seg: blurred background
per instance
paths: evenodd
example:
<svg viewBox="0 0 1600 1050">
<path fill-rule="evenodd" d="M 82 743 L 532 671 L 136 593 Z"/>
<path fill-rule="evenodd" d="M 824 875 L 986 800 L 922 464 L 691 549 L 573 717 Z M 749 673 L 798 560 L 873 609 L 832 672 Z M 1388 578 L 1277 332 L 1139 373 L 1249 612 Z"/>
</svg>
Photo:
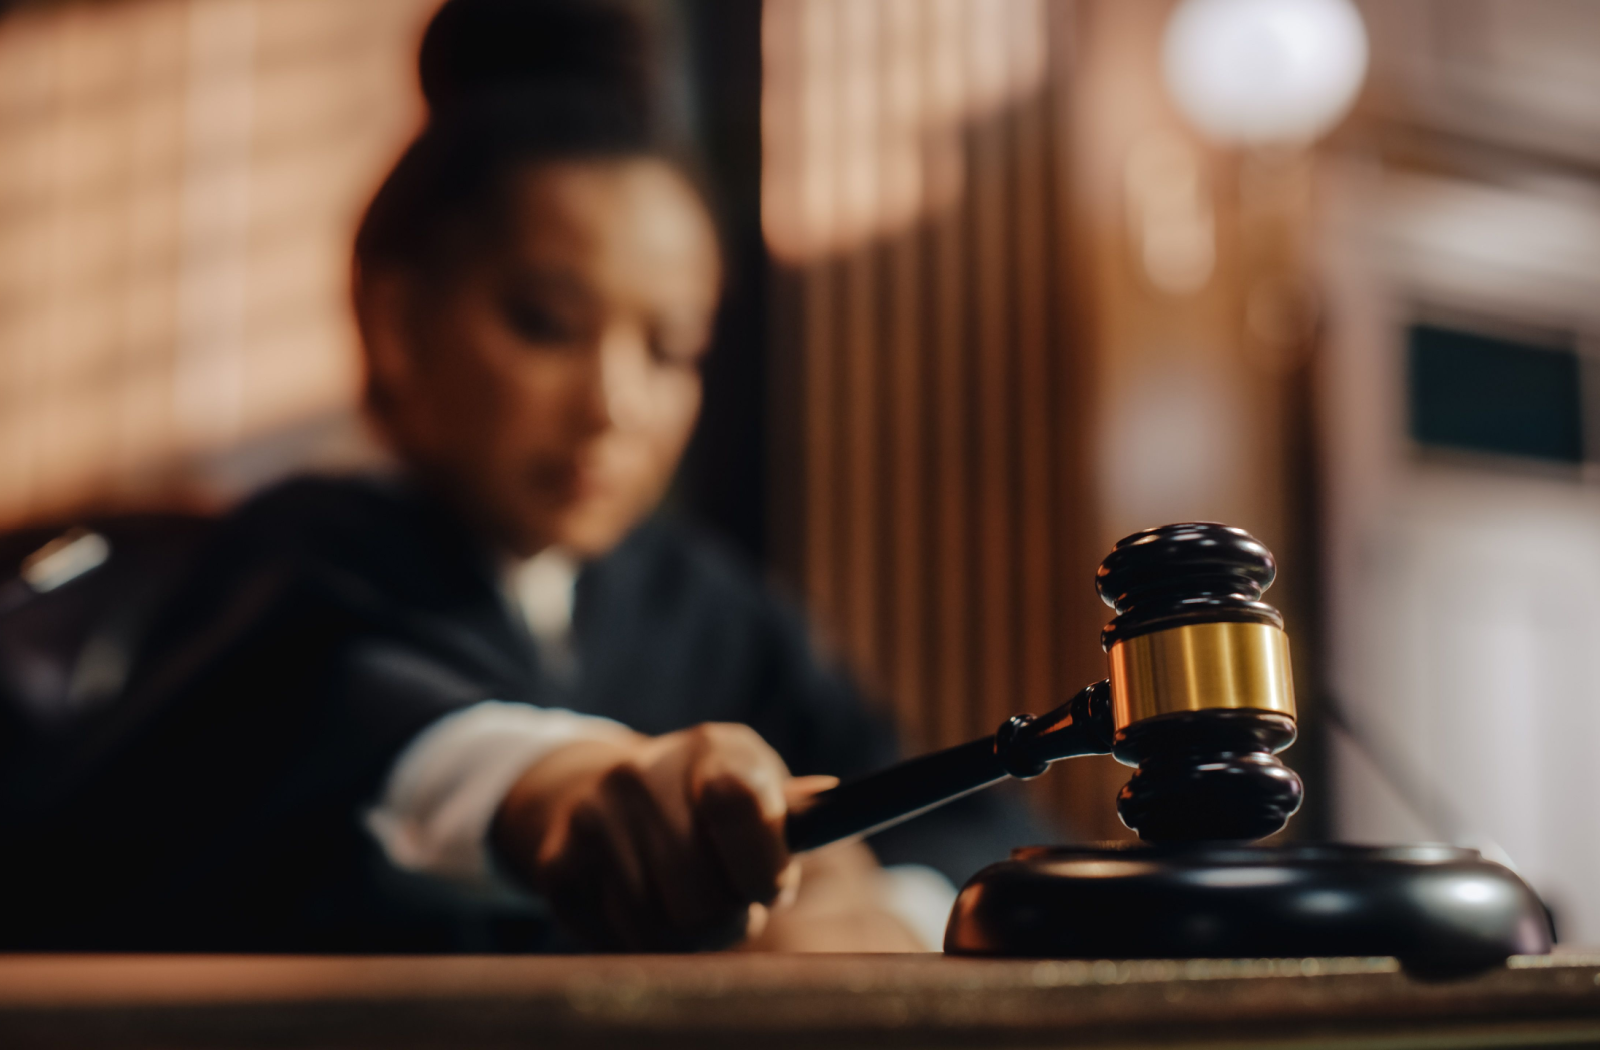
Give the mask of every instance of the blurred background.
<svg viewBox="0 0 1600 1050">
<path fill-rule="evenodd" d="M 664 0 L 649 7 L 680 58 L 667 89 L 700 143 L 729 236 L 731 284 L 707 370 L 708 408 L 673 497 L 810 605 L 823 638 L 896 713 L 913 748 L 958 743 L 1019 710 L 1043 711 L 1104 672 L 1092 572 L 1117 537 L 1160 522 L 1209 518 L 1248 528 L 1277 552 L 1302 714 L 1303 739 L 1286 757 L 1308 779 L 1308 804 L 1290 834 L 1371 841 L 1454 840 L 1516 866 L 1551 902 L 1564 940 L 1600 944 L 1600 404 L 1600 3 L 1566 0 Z M 348 298 L 349 245 L 362 207 L 421 118 L 413 55 L 435 0 L 41 0 L 0 5 L 0 528 L 45 536 L 77 520 L 131 512 L 218 510 L 286 473 L 372 463 Z M 1108 760 L 1070 762 L 1031 789 L 1074 836 L 1123 838 L 1111 799 L 1126 773 Z"/>
</svg>

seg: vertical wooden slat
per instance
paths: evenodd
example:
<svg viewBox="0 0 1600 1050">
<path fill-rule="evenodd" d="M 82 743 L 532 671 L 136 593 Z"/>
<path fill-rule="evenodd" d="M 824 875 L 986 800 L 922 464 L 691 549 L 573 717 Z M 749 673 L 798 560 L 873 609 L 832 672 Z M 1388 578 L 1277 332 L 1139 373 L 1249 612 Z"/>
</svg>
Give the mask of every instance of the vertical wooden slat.
<svg viewBox="0 0 1600 1050">
<path fill-rule="evenodd" d="M 923 302 L 921 243 L 914 230 L 894 239 L 885 254 L 886 323 L 883 338 L 889 357 L 885 395 L 889 420 L 887 556 L 892 583 L 888 611 L 889 685 L 901 726 L 912 746 L 926 746 L 931 736 L 926 679 L 928 636 L 927 602 L 925 400 L 931 385 L 924 381 L 929 357 L 924 341 L 927 333 L 920 319 Z M 890 30 L 901 39 L 895 51 L 887 57 L 887 91 L 898 118 L 917 124 L 928 87 L 923 62 L 927 25 L 921 0 L 893 0 L 888 10 Z"/>
<path fill-rule="evenodd" d="M 885 508 L 881 495 L 879 421 L 879 295 L 876 251 L 858 251 L 845 258 L 842 265 L 841 401 L 843 493 L 846 508 L 839 587 L 844 600 L 843 621 L 859 670 L 875 688 L 882 683 L 880 601 L 885 595 L 878 536 Z M 840 166 L 838 197 L 846 230 L 866 228 L 880 205 L 880 167 L 876 145 L 881 129 L 880 87 L 882 56 L 878 46 L 880 5 L 836 2 L 839 97 L 840 156 L 848 161 Z"/>
<path fill-rule="evenodd" d="M 936 578 L 932 581 L 936 596 L 936 648 L 933 661 L 938 703 L 937 720 L 940 742 L 958 741 L 969 729 L 968 711 L 972 703 L 971 635 L 973 587 L 969 575 L 971 542 L 967 516 L 971 505 L 968 452 L 968 381 L 965 331 L 966 301 L 964 224 L 959 213 L 937 219 L 932 234 L 934 300 L 929 311 L 936 326 L 933 334 L 935 447 L 937 486 L 933 524 L 937 532 Z"/>
<path fill-rule="evenodd" d="M 805 484 L 804 578 L 806 594 L 818 614 L 828 622 L 837 623 L 840 609 L 835 583 L 838 561 L 835 542 L 838 511 L 836 456 L 835 452 L 834 333 L 835 310 L 831 269 L 827 264 L 816 264 L 804 274 L 801 286 L 803 330 L 803 465 Z"/>
<path fill-rule="evenodd" d="M 853 256 L 844 263 L 844 332 L 840 343 L 844 358 L 841 367 L 844 433 L 841 442 L 848 524 L 844 539 L 843 576 L 839 584 L 845 599 L 844 620 L 859 667 L 875 688 L 880 682 L 881 643 L 880 600 L 886 596 L 878 538 L 887 504 L 881 498 L 879 461 L 883 451 L 880 437 L 878 297 L 877 260 L 874 253 L 865 252 Z"/>
<path fill-rule="evenodd" d="M 917 240 L 905 236 L 892 245 L 889 260 L 890 349 L 892 366 L 888 395 L 891 407 L 890 503 L 892 509 L 892 682 L 906 735 L 921 743 L 928 738 L 928 720 L 925 709 L 926 589 L 924 449 L 925 347 L 920 315 L 921 268 Z"/>
<path fill-rule="evenodd" d="M 929 513 L 931 565 L 927 591 L 932 602 L 930 635 L 933 647 L 926 661 L 930 680 L 930 734 L 936 744 L 956 743 L 966 734 L 973 697 L 971 632 L 973 589 L 969 573 L 972 552 L 968 516 L 970 504 L 967 344 L 967 243 L 963 210 L 958 204 L 931 217 L 925 242 L 929 266 L 923 282 L 925 302 L 929 421 L 925 435 L 931 458 Z M 965 22 L 965 0 L 930 0 L 925 60 L 931 104 L 947 112 L 958 109 L 969 82 L 962 61 Z M 957 173 L 933 170 L 928 177 L 954 182 Z M 933 163 L 959 164 L 960 154 L 933 157 Z"/>
<path fill-rule="evenodd" d="M 1019 708 L 1041 712 L 1062 699 L 1055 693 L 1052 644 L 1057 621 L 1052 580 L 1055 523 L 1052 515 L 1053 405 L 1047 342 L 1049 324 L 1046 285 L 1049 276 L 1045 217 L 1050 214 L 1046 194 L 1047 162 L 1044 109 L 1038 102 L 1028 102 L 1019 110 L 1016 127 L 1016 181 L 1011 219 L 1015 235 L 1015 339 L 1017 358 L 1018 488 L 1020 588 L 1019 615 Z"/>
<path fill-rule="evenodd" d="M 969 734 L 991 729 L 1016 702 L 1014 683 L 1016 638 L 1012 459 L 1014 432 L 1010 283 L 1015 278 L 1009 265 L 1008 206 L 1009 131 L 1004 122 L 991 121 L 976 128 L 969 162 L 974 296 L 977 496 L 978 639 L 981 701 L 974 706 Z M 973 76 L 980 86 L 1004 77 L 1007 59 L 1003 21 L 992 3 L 974 3 L 970 6 Z"/>
</svg>

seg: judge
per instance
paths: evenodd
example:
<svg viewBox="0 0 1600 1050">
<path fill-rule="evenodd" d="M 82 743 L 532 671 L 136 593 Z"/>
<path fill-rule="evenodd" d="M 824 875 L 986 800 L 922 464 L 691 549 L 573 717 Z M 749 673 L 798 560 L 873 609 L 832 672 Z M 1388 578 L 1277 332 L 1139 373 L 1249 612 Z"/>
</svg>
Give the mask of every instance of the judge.
<svg viewBox="0 0 1600 1050">
<path fill-rule="evenodd" d="M 257 496 L 226 519 L 140 657 L 127 694 L 13 828 L 7 899 L 28 901 L 0 930 L 9 947 L 265 950 L 691 949 L 737 945 L 857 950 L 928 947 L 909 900 L 940 902 L 936 870 L 958 879 L 1029 831 L 1020 812 L 983 797 L 875 840 L 790 857 L 781 836 L 786 807 L 840 777 L 865 772 L 896 758 L 894 735 L 838 670 L 818 659 L 801 618 L 716 545 L 656 513 L 701 408 L 700 364 L 719 297 L 721 257 L 709 212 L 678 153 L 652 128 L 641 30 L 619 7 L 547 0 L 450 0 L 428 30 L 420 62 L 431 118 L 372 201 L 356 242 L 354 296 L 365 353 L 369 414 L 397 461 L 385 476 L 296 480 Z"/>
</svg>

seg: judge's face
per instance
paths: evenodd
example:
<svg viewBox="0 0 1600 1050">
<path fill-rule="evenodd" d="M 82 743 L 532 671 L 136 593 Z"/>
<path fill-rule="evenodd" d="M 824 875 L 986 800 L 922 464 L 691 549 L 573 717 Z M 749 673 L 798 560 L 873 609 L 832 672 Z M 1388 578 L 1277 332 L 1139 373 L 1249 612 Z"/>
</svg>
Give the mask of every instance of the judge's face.
<svg viewBox="0 0 1600 1050">
<path fill-rule="evenodd" d="M 385 402 L 382 423 L 399 452 L 502 548 L 523 557 L 555 543 L 589 557 L 609 550 L 661 500 L 698 415 L 702 392 L 699 370 L 719 292 L 720 264 L 713 230 L 699 197 L 672 168 L 655 160 L 545 163 L 518 173 L 508 188 L 501 228 L 480 236 L 445 287 L 431 286 L 419 276 L 378 276 L 363 287 L 362 308 L 370 369 Z"/>
</svg>

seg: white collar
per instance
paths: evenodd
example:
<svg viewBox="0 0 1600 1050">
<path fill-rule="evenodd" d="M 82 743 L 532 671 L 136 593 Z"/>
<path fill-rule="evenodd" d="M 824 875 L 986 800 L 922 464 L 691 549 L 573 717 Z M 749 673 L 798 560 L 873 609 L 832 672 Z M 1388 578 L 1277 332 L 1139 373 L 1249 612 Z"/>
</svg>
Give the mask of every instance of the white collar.
<svg viewBox="0 0 1600 1050">
<path fill-rule="evenodd" d="M 576 581 L 580 566 L 576 558 L 567 550 L 552 546 L 529 558 L 510 564 L 506 573 L 507 589 L 519 609 L 530 632 L 541 643 L 566 644 L 571 633 Z"/>
</svg>

